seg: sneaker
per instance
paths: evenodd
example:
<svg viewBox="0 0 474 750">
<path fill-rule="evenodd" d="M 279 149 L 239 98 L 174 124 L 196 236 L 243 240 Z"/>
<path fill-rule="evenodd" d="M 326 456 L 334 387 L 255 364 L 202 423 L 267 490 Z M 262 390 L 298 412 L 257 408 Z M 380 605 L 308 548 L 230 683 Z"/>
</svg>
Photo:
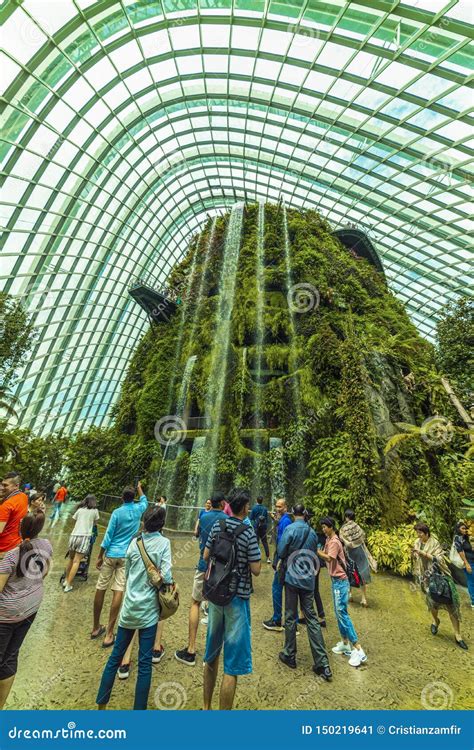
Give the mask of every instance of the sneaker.
<svg viewBox="0 0 474 750">
<path fill-rule="evenodd" d="M 117 675 L 119 679 L 124 680 L 128 678 L 130 674 L 130 670 L 131 666 L 130 664 L 124 664 L 119 667 L 117 671 Z"/>
<path fill-rule="evenodd" d="M 67 582 L 63 587 L 64 592 L 67 593 L 73 590 L 73 587 L 68 585 Z"/>
<path fill-rule="evenodd" d="M 329 666 L 322 667 L 318 667 L 314 665 L 313 666 L 313 672 L 324 680 L 328 682 L 332 681 L 332 676 L 333 678 L 332 672 Z"/>
<path fill-rule="evenodd" d="M 281 620 L 277 621 L 273 620 L 274 619 L 270 619 L 268 620 L 263 622 L 263 627 L 268 630 L 273 631 L 281 632 L 283 629 L 281 622 Z"/>
<path fill-rule="evenodd" d="M 155 664 L 159 664 L 163 657 L 165 653 L 165 649 L 162 645 L 160 650 L 156 650 L 154 649 L 152 653 L 152 663 Z"/>
<path fill-rule="evenodd" d="M 306 626 L 307 624 L 306 618 L 302 617 L 301 617 L 297 619 L 297 624 Z"/>
<path fill-rule="evenodd" d="M 267 559 L 267 564 L 271 565 L 271 560 L 269 559 Z"/>
<path fill-rule="evenodd" d="M 289 657 L 283 652 L 280 652 L 278 656 L 280 661 L 292 669 L 296 669 L 296 660 Z"/>
<path fill-rule="evenodd" d="M 367 661 L 367 657 L 365 653 L 362 648 L 358 649 L 354 648 L 351 653 L 349 660 L 349 665 L 355 667 L 359 667 L 363 663 Z"/>
<path fill-rule="evenodd" d="M 351 648 L 350 648 L 349 644 L 345 644 L 342 640 L 336 644 L 336 646 L 332 648 L 332 652 L 338 654 L 342 654 L 348 656 L 350 656 L 352 652 Z"/>
<path fill-rule="evenodd" d="M 201 618 L 200 622 L 201 622 L 202 625 L 207 626 L 208 624 L 208 614 L 205 614 L 205 616 Z"/>
<path fill-rule="evenodd" d="M 187 649 L 183 649 L 175 652 L 175 658 L 180 662 L 189 666 L 195 666 L 196 662 L 196 655 L 189 653 Z"/>
<path fill-rule="evenodd" d="M 324 619 L 320 620 L 319 619 L 319 624 L 321 628 L 325 628 L 327 627 L 326 620 Z"/>
</svg>

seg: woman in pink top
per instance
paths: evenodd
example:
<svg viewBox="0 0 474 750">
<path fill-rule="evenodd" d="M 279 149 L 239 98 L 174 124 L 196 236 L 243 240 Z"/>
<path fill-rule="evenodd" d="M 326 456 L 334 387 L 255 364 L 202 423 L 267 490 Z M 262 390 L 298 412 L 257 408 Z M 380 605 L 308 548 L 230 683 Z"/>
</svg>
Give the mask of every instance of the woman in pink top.
<svg viewBox="0 0 474 750">
<path fill-rule="evenodd" d="M 342 543 L 336 533 L 334 519 L 326 517 L 321 520 L 322 529 L 326 537 L 324 551 L 318 549 L 318 554 L 321 559 L 325 560 L 331 580 L 334 606 L 335 613 L 342 638 L 332 650 L 335 653 L 349 656 L 349 665 L 356 667 L 367 661 L 367 657 L 360 644 L 353 624 L 348 612 L 348 605 L 350 590 L 350 586 L 346 571 L 346 560 Z"/>
</svg>

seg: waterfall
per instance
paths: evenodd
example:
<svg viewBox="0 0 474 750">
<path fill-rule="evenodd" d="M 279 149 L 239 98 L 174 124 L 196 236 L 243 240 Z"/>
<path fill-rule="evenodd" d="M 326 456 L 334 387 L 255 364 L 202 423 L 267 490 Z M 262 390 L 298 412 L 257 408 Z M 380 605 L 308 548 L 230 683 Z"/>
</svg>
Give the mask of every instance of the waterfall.
<svg viewBox="0 0 474 750">
<path fill-rule="evenodd" d="M 258 231 L 256 261 L 256 371 L 254 386 L 254 407 L 255 423 L 257 430 L 254 446 L 254 450 L 258 454 L 253 461 L 253 492 L 257 495 L 262 494 L 264 489 L 262 479 L 262 464 L 263 442 L 260 430 L 263 422 L 262 415 L 262 367 L 264 332 L 264 245 L 264 232 L 265 210 L 264 204 L 260 202 L 258 214 Z"/>
<path fill-rule="evenodd" d="M 177 405 L 176 416 L 182 419 L 186 407 L 191 376 L 194 365 L 197 359 L 196 355 L 188 358 L 185 368 L 180 388 Z M 156 478 L 154 490 L 151 496 L 157 499 L 163 468 L 166 460 L 167 460 L 170 447 L 177 448 L 171 437 L 166 444 L 160 464 L 160 467 Z M 171 478 L 166 483 L 165 494 L 169 494 L 173 487 L 176 474 L 176 467 L 174 467 Z M 176 458 L 176 449 L 170 458 Z"/>
<path fill-rule="evenodd" d="M 199 494 L 199 486 L 202 475 L 206 473 L 208 469 L 208 464 L 205 445 L 206 438 L 203 436 L 194 439 L 190 457 L 187 485 L 182 505 L 184 506 L 182 510 L 178 509 L 177 529 L 189 531 L 193 529 L 196 518 L 196 505 L 203 504 L 198 502 Z"/>
<path fill-rule="evenodd" d="M 275 502 L 279 498 L 285 497 L 285 474 L 283 458 L 283 450 L 281 438 L 277 438 L 271 437 L 269 441 L 268 466 L 272 497 L 272 502 Z"/>
<path fill-rule="evenodd" d="M 183 304 L 176 341 L 174 362 L 172 368 L 168 391 L 168 404 L 167 413 L 171 414 L 173 402 L 175 386 L 181 358 L 184 334 L 184 330 L 189 304 L 189 300 L 190 292 L 192 288 L 194 280 L 197 262 L 197 257 L 199 253 L 202 237 L 201 235 L 196 245 L 193 255 L 191 267 L 187 281 Z M 176 415 L 181 416 L 178 410 L 176 410 Z"/>
<path fill-rule="evenodd" d="M 294 403 L 298 424 L 301 420 L 302 415 L 301 408 L 301 401 L 298 377 L 294 374 L 298 368 L 298 361 L 296 347 L 296 333 L 294 315 L 294 311 L 289 303 L 290 335 L 290 369 L 292 373 L 291 379 Z M 287 212 L 286 205 L 283 204 L 284 243 L 285 257 L 285 263 L 287 286 L 287 294 L 289 295 L 293 286 L 291 265 L 290 244 L 288 229 Z"/>
<path fill-rule="evenodd" d="M 203 299 L 204 299 L 204 292 L 209 261 L 211 250 L 213 246 L 217 221 L 217 217 L 214 217 L 212 221 L 211 230 L 210 230 L 205 253 L 204 264 L 203 268 L 201 272 L 196 306 L 189 337 L 190 347 L 193 344 L 197 325 L 201 311 Z"/>
<path fill-rule="evenodd" d="M 240 386 L 240 395 L 239 418 L 239 425 L 242 429 L 243 418 L 243 414 L 245 395 L 245 385 L 247 366 L 247 347 L 242 348 L 242 361 L 241 366 L 242 370 Z"/>
<path fill-rule="evenodd" d="M 202 472 L 199 490 L 199 501 L 204 500 L 211 492 L 215 477 L 220 428 L 222 420 L 223 404 L 227 375 L 228 360 L 230 343 L 231 319 L 234 301 L 243 222 L 243 212 L 244 208 L 242 204 L 234 204 L 230 216 L 225 245 L 223 262 L 220 276 L 218 309 L 216 315 L 217 326 L 215 333 L 211 359 L 210 371 L 205 402 L 205 415 L 210 421 L 211 427 L 208 444 L 209 472 Z"/>
<path fill-rule="evenodd" d="M 187 403 L 190 382 L 193 369 L 197 359 L 197 355 L 192 355 L 187 360 L 180 388 L 177 404 L 176 415 L 181 418 L 183 418 Z"/>
</svg>

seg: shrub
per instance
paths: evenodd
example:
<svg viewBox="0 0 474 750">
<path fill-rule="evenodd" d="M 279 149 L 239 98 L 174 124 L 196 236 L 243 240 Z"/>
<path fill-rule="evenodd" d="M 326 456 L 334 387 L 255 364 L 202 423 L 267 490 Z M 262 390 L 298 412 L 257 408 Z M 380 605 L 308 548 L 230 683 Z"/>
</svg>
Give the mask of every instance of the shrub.
<svg viewBox="0 0 474 750">
<path fill-rule="evenodd" d="M 380 530 L 374 530 L 368 533 L 367 540 L 367 545 L 370 551 L 377 561 L 380 567 L 391 570 L 393 572 L 403 576 L 407 575 L 411 572 L 412 562 L 411 551 L 416 540 L 417 536 L 412 525 L 403 525 L 388 531 Z"/>
</svg>

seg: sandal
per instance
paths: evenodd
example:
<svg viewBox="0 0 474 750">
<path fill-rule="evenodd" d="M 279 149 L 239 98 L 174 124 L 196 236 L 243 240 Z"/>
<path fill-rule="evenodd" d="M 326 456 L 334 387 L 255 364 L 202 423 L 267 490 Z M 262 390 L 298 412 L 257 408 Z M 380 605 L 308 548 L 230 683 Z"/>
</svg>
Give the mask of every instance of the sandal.
<svg viewBox="0 0 474 750">
<path fill-rule="evenodd" d="M 109 648 L 113 646 L 115 642 L 115 635 L 114 633 L 112 641 L 109 643 L 102 642 L 102 648 Z"/>
<path fill-rule="evenodd" d="M 96 634 L 93 634 L 93 631 L 91 632 L 90 637 L 93 641 L 94 640 L 98 638 L 106 632 L 106 628 L 104 626 L 100 626 L 99 629 Z"/>
</svg>

